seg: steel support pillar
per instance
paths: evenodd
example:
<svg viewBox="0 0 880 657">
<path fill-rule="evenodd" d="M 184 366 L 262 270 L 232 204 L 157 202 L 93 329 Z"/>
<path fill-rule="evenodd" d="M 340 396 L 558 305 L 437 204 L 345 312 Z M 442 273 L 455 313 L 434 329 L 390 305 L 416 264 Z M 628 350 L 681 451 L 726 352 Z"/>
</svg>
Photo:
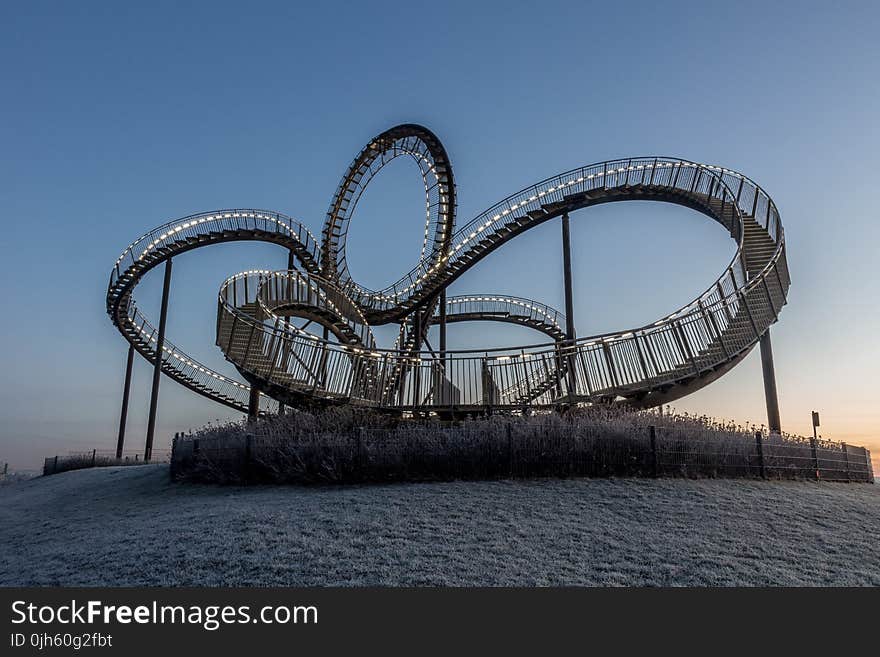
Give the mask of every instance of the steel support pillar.
<svg viewBox="0 0 880 657">
<path fill-rule="evenodd" d="M 414 313 L 413 329 L 415 340 L 413 344 L 413 357 L 419 360 L 420 356 L 422 323 L 421 309 L 416 309 Z M 421 383 L 421 364 L 418 360 L 413 367 L 413 407 L 418 408 L 420 404 L 421 390 L 420 381 Z"/>
<path fill-rule="evenodd" d="M 288 251 L 287 269 L 288 273 L 294 269 L 294 260 L 295 258 L 293 250 Z M 288 300 L 292 300 L 292 282 L 288 275 L 287 288 L 287 294 Z M 285 404 L 279 401 L 278 414 L 283 416 L 285 413 Z M 288 331 L 291 329 L 292 324 L 289 315 L 286 322 Z"/>
<path fill-rule="evenodd" d="M 116 453 L 116 458 L 121 459 L 124 447 L 124 442 L 130 393 L 130 388 L 133 366 L 134 346 L 129 344 L 123 393 Z"/>
<path fill-rule="evenodd" d="M 172 259 L 167 259 L 165 267 L 159 326 L 156 346 L 149 415 L 144 455 L 144 461 L 148 463 L 151 459 L 154 436 L 162 358 L 166 325 L 168 300 L 172 269 Z"/>
<path fill-rule="evenodd" d="M 250 388 L 248 407 L 248 421 L 258 419 L 259 411 L 260 390 L 258 386 L 252 384 Z"/>
<path fill-rule="evenodd" d="M 770 433 L 781 433 L 781 425 L 776 383 L 771 340 L 769 327 L 766 332 L 760 337 L 760 350 L 762 365 L 764 386 L 768 418 L 768 425 Z"/>
<path fill-rule="evenodd" d="M 447 294 L 445 288 L 441 293 L 440 297 L 439 330 L 439 355 L 443 371 L 445 374 L 446 362 L 447 338 Z"/>
<path fill-rule="evenodd" d="M 573 296 L 570 233 L 570 215 L 566 212 L 562 217 L 562 231 L 563 265 L 566 323 L 566 340 L 565 344 L 569 349 L 573 348 L 576 335 L 574 323 Z M 574 370 L 574 359 L 572 353 L 568 357 L 567 377 L 568 383 L 568 395 L 576 394 L 576 380 Z"/>
<path fill-rule="evenodd" d="M 327 327 L 323 327 L 322 335 L 324 346 L 324 351 L 322 357 L 321 368 L 322 384 L 326 391 L 328 380 L 328 361 L 327 363 L 328 351 L 327 346 L 330 336 L 330 332 Z"/>
</svg>

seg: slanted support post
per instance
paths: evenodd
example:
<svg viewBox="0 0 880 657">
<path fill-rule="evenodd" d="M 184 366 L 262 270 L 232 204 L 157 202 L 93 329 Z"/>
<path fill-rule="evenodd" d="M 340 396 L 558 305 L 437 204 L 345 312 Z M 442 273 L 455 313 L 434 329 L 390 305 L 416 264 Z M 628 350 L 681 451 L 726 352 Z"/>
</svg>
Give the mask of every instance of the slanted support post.
<svg viewBox="0 0 880 657">
<path fill-rule="evenodd" d="M 562 231 L 563 265 L 566 324 L 566 344 L 569 349 L 567 373 L 568 391 L 569 396 L 576 394 L 576 381 L 574 369 L 574 346 L 575 334 L 573 300 L 570 234 L 570 220 L 568 212 L 562 215 Z"/>
<path fill-rule="evenodd" d="M 120 459 L 122 455 L 124 447 L 124 442 L 130 393 L 130 388 L 133 366 L 134 348 L 133 344 L 129 344 L 126 365 L 126 370 L 124 383 L 117 444 L 116 454 L 116 458 Z"/>
<path fill-rule="evenodd" d="M 154 438 L 160 376 L 166 324 L 169 292 L 172 268 L 172 259 L 167 259 L 165 267 L 159 326 L 156 347 L 148 424 L 144 456 L 144 462 L 150 462 Z"/>
<path fill-rule="evenodd" d="M 765 394 L 768 417 L 768 426 L 771 433 L 781 433 L 781 425 L 773 358 L 770 332 L 769 327 L 760 338 L 760 350 L 762 365 Z"/>
</svg>

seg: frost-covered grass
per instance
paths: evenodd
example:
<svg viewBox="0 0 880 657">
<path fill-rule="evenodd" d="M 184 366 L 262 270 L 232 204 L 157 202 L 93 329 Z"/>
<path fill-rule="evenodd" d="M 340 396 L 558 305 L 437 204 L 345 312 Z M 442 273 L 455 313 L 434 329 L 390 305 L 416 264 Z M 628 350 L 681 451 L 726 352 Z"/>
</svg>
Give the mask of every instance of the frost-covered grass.
<svg viewBox="0 0 880 657">
<path fill-rule="evenodd" d="M 0 486 L 10 485 L 22 482 L 40 475 L 35 471 L 16 471 L 14 472 L 9 472 L 4 475 L 0 475 Z"/>
<path fill-rule="evenodd" d="M 97 467 L 124 466 L 135 466 L 144 464 L 135 457 L 126 456 L 122 458 L 117 458 L 114 453 L 72 453 L 70 454 L 46 459 L 43 474 L 48 475 L 74 470 Z M 156 450 L 153 454 L 152 462 L 167 462 L 170 456 L 168 450 Z"/>
<path fill-rule="evenodd" d="M 550 479 L 320 487 L 262 486 L 245 487 L 171 483 L 167 465 L 89 469 L 26 481 L 0 488 L 0 585 L 821 585 L 880 585 L 880 486 L 853 484 L 707 479 Z"/>
</svg>

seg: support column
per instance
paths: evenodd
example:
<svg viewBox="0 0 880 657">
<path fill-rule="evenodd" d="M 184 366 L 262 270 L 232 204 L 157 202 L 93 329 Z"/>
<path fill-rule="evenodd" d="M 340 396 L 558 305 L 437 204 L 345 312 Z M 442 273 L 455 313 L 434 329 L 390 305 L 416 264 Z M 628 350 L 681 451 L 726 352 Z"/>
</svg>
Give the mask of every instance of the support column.
<svg viewBox="0 0 880 657">
<path fill-rule="evenodd" d="M 415 339 L 412 353 L 415 358 L 420 358 L 421 338 L 422 323 L 421 310 L 417 308 L 414 313 L 413 330 Z M 420 382 L 421 370 L 421 362 L 413 363 L 413 407 L 418 408 L 420 404 L 421 390 Z"/>
<path fill-rule="evenodd" d="M 252 384 L 250 388 L 248 407 L 248 421 L 258 419 L 259 411 L 260 388 Z"/>
<path fill-rule="evenodd" d="M 766 332 L 760 337 L 760 350 L 762 365 L 764 386 L 768 417 L 768 425 L 770 433 L 781 433 L 781 427 L 780 416 L 773 359 L 770 331 L 769 327 Z"/>
<path fill-rule="evenodd" d="M 569 214 L 566 212 L 562 217 L 562 231 L 563 265 L 566 323 L 566 339 L 565 346 L 572 348 L 576 336 L 574 322 L 572 274 L 571 263 L 570 224 Z M 574 371 L 574 362 L 573 353 L 567 357 L 568 365 L 567 379 L 568 383 L 568 395 L 576 394 L 576 379 Z"/>
<path fill-rule="evenodd" d="M 562 234 L 565 302 L 566 324 L 566 336 L 567 340 L 575 340 L 575 331 L 573 315 L 573 297 L 570 240 L 570 220 L 567 212 L 562 217 Z"/>
<path fill-rule="evenodd" d="M 289 301 L 292 300 L 292 281 L 289 274 L 294 268 L 294 252 L 290 249 L 288 252 L 287 269 L 288 273 L 286 293 Z M 278 411 L 278 415 L 285 415 L 285 405 L 283 402 L 279 402 Z M 289 314 L 286 321 L 286 327 L 289 332 L 291 329 L 292 323 Z M 282 357 L 282 363 L 285 361 Z"/>
<path fill-rule="evenodd" d="M 327 362 L 329 350 L 328 345 L 330 337 L 330 332 L 327 327 L 323 327 L 322 337 L 323 339 L 324 350 L 321 361 L 321 367 L 322 385 L 325 390 L 327 389 L 328 380 L 328 362 Z"/>
<path fill-rule="evenodd" d="M 435 403 L 443 404 L 452 402 L 451 392 L 447 387 L 446 380 L 450 378 L 447 369 L 446 351 L 447 349 L 447 293 L 445 287 L 440 294 L 439 305 L 439 367 L 435 378 L 433 394 Z"/>
<path fill-rule="evenodd" d="M 442 367 L 445 374 L 447 341 L 447 295 L 445 287 L 440 296 L 439 331 L 439 353 Z"/>
<path fill-rule="evenodd" d="M 156 347 L 148 424 L 144 456 L 144 461 L 149 462 L 151 458 L 154 436 L 160 376 L 166 324 L 168 300 L 172 268 L 172 259 L 167 259 L 165 267 L 159 326 Z"/>
<path fill-rule="evenodd" d="M 134 346 L 129 344 L 123 393 L 116 453 L 116 458 L 121 459 L 124 447 L 124 441 L 130 392 L 130 387 L 132 374 L 134 351 Z"/>
</svg>

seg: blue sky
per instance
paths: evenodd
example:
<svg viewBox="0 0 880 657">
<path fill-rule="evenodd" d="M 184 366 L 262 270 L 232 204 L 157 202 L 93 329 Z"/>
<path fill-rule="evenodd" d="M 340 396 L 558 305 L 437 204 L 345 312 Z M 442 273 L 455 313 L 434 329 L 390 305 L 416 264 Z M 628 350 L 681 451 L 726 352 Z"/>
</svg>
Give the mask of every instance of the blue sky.
<svg viewBox="0 0 880 657">
<path fill-rule="evenodd" d="M 614 157 L 672 155 L 738 169 L 758 181 L 775 199 L 786 227 L 793 288 L 773 337 L 784 429 L 807 433 L 811 408 L 822 410 L 824 435 L 880 446 L 880 410 L 875 391 L 880 366 L 877 256 L 880 239 L 877 205 L 880 98 L 880 9 L 876 3 L 428 3 L 277 4 L 273 3 L 5 3 L 0 10 L 0 202 L 4 231 L 0 261 L 7 310 L 2 323 L 5 375 L 0 383 L 0 461 L 33 468 L 46 454 L 114 445 L 126 346 L 103 311 L 109 268 L 123 247 L 154 226 L 193 212 L 228 207 L 266 207 L 292 215 L 319 232 L 331 196 L 348 162 L 371 136 L 399 122 L 421 122 L 441 136 L 452 159 L 459 193 L 459 223 L 530 183 L 583 164 Z M 734 245 L 719 227 L 687 209 L 633 203 L 598 207 L 573 215 L 576 321 L 579 334 L 625 328 L 656 319 L 697 296 L 727 265 Z M 348 246 L 352 270 L 362 282 L 379 286 L 415 264 L 421 232 L 419 182 L 415 165 L 395 161 L 369 188 L 352 228 Z M 205 249 L 176 259 L 168 336 L 198 358 L 230 371 L 212 342 L 216 293 L 223 278 L 246 268 L 284 266 L 285 254 L 270 246 L 232 244 Z M 514 241 L 457 282 L 452 292 L 514 292 L 562 307 L 559 225 L 551 222 Z M 757 351 L 728 376 L 676 405 L 680 408 L 759 424 L 766 421 Z M 162 437 L 232 414 L 165 379 L 160 400 L 158 429 Z M 127 445 L 142 447 L 148 401 L 149 366 L 137 362 Z M 453 345 L 541 338 L 501 328 L 491 335 L 453 326 Z M 138 291 L 139 305 L 157 317 L 160 273 L 153 273 Z"/>
</svg>

